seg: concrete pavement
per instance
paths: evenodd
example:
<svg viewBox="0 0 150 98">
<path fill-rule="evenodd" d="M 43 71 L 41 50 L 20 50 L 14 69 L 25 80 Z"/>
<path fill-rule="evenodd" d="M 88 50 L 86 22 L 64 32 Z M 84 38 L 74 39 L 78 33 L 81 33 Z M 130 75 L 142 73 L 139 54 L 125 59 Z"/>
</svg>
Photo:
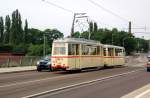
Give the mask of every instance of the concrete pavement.
<svg viewBox="0 0 150 98">
<path fill-rule="evenodd" d="M 147 85 L 142 87 L 126 95 L 120 98 L 150 98 L 150 84 Z"/>
<path fill-rule="evenodd" d="M 27 71 L 36 70 L 36 66 L 24 66 L 20 67 L 12 67 L 4 68 L 0 68 L 0 73 L 3 73 L 14 72 Z"/>
</svg>

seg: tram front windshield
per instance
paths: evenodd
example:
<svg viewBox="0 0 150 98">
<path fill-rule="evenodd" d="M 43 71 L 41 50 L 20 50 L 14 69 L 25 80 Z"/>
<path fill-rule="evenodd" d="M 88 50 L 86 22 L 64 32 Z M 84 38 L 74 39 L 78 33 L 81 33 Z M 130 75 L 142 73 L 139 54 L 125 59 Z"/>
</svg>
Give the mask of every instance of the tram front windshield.
<svg viewBox="0 0 150 98">
<path fill-rule="evenodd" d="M 54 47 L 53 55 L 66 55 L 66 48 L 64 43 L 56 43 L 55 42 Z"/>
</svg>

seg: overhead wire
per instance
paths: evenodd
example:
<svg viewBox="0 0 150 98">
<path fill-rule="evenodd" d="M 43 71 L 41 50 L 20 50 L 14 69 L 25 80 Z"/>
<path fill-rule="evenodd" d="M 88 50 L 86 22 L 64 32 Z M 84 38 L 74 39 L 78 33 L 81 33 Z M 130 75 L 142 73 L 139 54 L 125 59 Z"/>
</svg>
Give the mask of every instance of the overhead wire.
<svg viewBox="0 0 150 98">
<path fill-rule="evenodd" d="M 89 2 L 98 7 L 111 14 L 125 21 L 129 22 L 127 19 L 117 14 L 106 8 L 92 0 L 88 0 Z"/>
<path fill-rule="evenodd" d="M 75 14 L 73 13 L 76 13 L 71 10 L 63 7 L 57 4 L 51 2 L 47 0 L 41 0 L 44 2 L 51 5 L 63 10 L 70 13 Z M 124 20 L 126 20 L 126 19 L 116 14 L 105 8 L 99 4 L 98 4 L 92 0 L 88 0 L 88 1 L 97 6 L 110 13 Z M 102 25 L 108 26 L 112 28 L 114 28 L 114 27 L 107 24 L 99 21 L 99 23 L 104 24 Z M 92 20 L 94 19 L 89 18 Z M 95 19 L 94 21 L 96 22 Z"/>
<path fill-rule="evenodd" d="M 74 12 L 73 11 L 68 9 L 56 4 L 46 0 L 41 0 L 44 2 L 51 5 L 63 10 L 69 12 L 69 13 L 73 13 L 74 15 Z"/>
</svg>

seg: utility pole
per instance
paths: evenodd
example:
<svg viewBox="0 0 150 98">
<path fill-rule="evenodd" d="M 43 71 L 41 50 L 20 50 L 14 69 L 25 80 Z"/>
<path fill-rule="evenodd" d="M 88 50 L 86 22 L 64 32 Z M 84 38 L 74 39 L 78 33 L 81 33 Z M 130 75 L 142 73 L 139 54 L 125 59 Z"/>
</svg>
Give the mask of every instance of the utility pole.
<svg viewBox="0 0 150 98">
<path fill-rule="evenodd" d="M 89 20 L 87 20 L 87 21 L 89 25 L 88 32 L 89 30 L 88 38 L 90 41 L 91 35 L 90 25 L 91 21 Z"/>
<path fill-rule="evenodd" d="M 71 38 L 73 36 L 74 32 L 74 26 L 76 13 L 74 13 L 73 22 L 72 21 L 71 33 Z"/>
<path fill-rule="evenodd" d="M 71 35 L 70 36 L 72 37 L 74 33 L 74 30 L 75 20 L 79 18 L 87 18 L 89 16 L 83 16 L 87 13 L 74 13 L 74 14 L 72 25 L 71 30 Z"/>
<path fill-rule="evenodd" d="M 131 33 L 131 21 L 129 21 L 129 28 L 128 32 Z"/>
<path fill-rule="evenodd" d="M 44 39 L 43 44 L 43 56 L 45 56 L 46 52 L 46 37 L 44 32 L 43 37 L 43 41 Z"/>
</svg>

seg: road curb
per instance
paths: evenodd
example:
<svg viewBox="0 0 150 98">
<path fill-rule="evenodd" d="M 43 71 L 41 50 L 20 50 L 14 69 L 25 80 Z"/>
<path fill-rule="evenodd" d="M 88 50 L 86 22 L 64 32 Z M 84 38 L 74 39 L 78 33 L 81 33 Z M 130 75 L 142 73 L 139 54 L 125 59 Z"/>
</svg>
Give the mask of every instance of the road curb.
<svg viewBox="0 0 150 98">
<path fill-rule="evenodd" d="M 0 74 L 12 73 L 16 73 L 30 71 L 35 71 L 36 70 L 36 66 L 29 66 L 27 67 L 16 67 L 4 68 L 0 68 Z"/>
</svg>

